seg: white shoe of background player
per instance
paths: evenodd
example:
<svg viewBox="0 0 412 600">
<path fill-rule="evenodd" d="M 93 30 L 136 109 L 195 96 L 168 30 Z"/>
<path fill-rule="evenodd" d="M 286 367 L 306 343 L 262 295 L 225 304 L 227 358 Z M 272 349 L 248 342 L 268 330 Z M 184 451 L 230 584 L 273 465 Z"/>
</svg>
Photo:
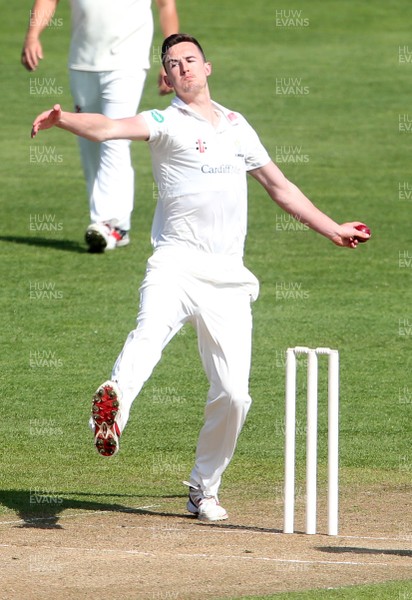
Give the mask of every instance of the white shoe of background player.
<svg viewBox="0 0 412 600">
<path fill-rule="evenodd" d="M 130 241 L 129 232 L 112 226 L 108 223 L 94 223 L 89 225 L 85 234 L 85 241 L 89 247 L 89 251 L 95 253 L 104 252 L 105 250 L 109 250 L 128 245 Z"/>
</svg>

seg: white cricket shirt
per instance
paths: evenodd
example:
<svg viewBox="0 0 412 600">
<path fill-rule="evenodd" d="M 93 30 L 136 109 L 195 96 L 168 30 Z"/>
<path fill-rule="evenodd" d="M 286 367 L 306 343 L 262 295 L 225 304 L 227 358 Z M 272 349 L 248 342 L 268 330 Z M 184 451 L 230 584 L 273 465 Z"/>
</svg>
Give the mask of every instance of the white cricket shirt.
<svg viewBox="0 0 412 600">
<path fill-rule="evenodd" d="M 270 158 L 254 130 L 241 115 L 214 103 L 215 108 L 220 114 L 220 122 L 216 128 L 207 120 L 195 112 L 176 97 L 165 111 L 154 110 L 142 112 L 150 131 L 149 145 L 152 156 L 154 178 L 158 188 L 158 200 L 152 228 L 152 242 L 154 247 L 174 246 L 216 254 L 242 257 L 247 227 L 247 171 L 263 166 L 269 162 Z"/>
<path fill-rule="evenodd" d="M 129 70 L 131 68 L 149 68 L 149 56 L 153 33 L 153 17 L 151 9 L 151 0 L 71 0 L 72 28 L 69 61 L 69 67 L 76 70 L 95 71 Z"/>
</svg>

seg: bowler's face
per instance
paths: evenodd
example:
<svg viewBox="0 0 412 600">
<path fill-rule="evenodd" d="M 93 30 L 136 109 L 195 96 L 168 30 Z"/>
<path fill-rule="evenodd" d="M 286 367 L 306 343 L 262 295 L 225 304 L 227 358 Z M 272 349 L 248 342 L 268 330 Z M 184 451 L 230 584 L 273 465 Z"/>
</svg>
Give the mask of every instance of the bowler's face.
<svg viewBox="0 0 412 600">
<path fill-rule="evenodd" d="M 204 61 L 202 54 L 195 44 L 188 42 L 182 42 L 173 46 L 168 50 L 165 62 L 165 68 L 167 73 L 166 82 L 169 86 L 174 88 L 177 94 L 182 93 L 187 94 L 187 93 L 199 91 L 207 86 L 207 78 L 211 72 L 211 67 L 210 63 Z"/>
</svg>

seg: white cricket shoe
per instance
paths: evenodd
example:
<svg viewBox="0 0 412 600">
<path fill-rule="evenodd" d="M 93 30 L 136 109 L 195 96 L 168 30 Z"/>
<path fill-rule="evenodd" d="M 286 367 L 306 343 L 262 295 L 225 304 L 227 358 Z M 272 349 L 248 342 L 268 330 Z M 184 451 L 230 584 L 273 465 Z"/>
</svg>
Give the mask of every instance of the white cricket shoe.
<svg viewBox="0 0 412 600">
<path fill-rule="evenodd" d="M 130 241 L 129 232 L 112 226 L 108 223 L 93 223 L 87 227 L 85 235 L 85 240 L 89 248 L 89 251 L 93 253 L 98 253 L 128 245 Z"/>
<path fill-rule="evenodd" d="M 187 504 L 187 510 L 191 513 L 197 515 L 198 519 L 202 521 L 210 522 L 224 520 L 228 518 L 228 515 L 225 509 L 220 505 L 217 497 L 213 496 L 205 496 L 200 487 L 195 488 L 185 482 L 184 483 L 190 486 L 189 497 Z"/>
</svg>

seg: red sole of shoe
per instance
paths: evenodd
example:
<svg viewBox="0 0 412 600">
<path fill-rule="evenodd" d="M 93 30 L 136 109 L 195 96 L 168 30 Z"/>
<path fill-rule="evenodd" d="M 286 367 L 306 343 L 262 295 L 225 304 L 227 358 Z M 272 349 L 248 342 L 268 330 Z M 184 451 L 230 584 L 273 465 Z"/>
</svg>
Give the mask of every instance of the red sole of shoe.
<svg viewBox="0 0 412 600">
<path fill-rule="evenodd" d="M 120 430 L 116 422 L 116 417 L 119 410 L 119 404 L 117 395 L 111 386 L 107 385 L 101 387 L 96 393 L 93 398 L 92 411 L 92 415 L 95 426 L 95 446 L 98 453 L 103 456 L 112 456 L 118 451 L 119 445 Z"/>
</svg>

